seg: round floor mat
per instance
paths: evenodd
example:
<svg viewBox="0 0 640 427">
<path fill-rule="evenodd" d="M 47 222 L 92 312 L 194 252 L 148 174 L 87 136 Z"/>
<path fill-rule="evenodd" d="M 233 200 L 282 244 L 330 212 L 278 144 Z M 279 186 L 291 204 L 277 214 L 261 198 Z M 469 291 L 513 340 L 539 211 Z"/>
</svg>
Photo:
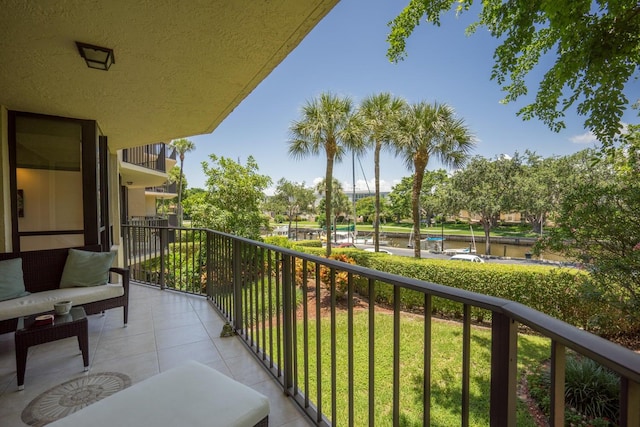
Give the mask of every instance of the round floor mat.
<svg viewBox="0 0 640 427">
<path fill-rule="evenodd" d="M 112 372 L 103 372 L 80 377 L 67 381 L 44 392 L 31 401 L 23 411 L 21 417 L 24 423 L 31 426 L 40 427 L 66 416 L 110 395 L 126 388 L 131 384 L 130 378 L 124 374 Z"/>
</svg>

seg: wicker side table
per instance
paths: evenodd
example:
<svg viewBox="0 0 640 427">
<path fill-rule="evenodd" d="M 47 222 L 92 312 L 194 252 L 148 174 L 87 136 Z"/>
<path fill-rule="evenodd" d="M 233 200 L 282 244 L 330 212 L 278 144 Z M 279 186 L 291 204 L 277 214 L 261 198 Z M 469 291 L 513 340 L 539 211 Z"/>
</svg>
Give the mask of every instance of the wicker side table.
<svg viewBox="0 0 640 427">
<path fill-rule="evenodd" d="M 15 344 L 17 375 L 18 389 L 23 391 L 27 357 L 29 347 L 75 336 L 77 336 L 80 349 L 83 355 L 84 369 L 87 372 L 89 365 L 89 357 L 88 334 L 87 320 L 85 312 L 82 307 L 73 307 L 67 315 L 61 316 L 55 316 L 54 323 L 49 325 L 39 326 L 34 325 L 36 316 L 21 317 L 18 322 L 17 328 L 15 334 Z"/>
</svg>

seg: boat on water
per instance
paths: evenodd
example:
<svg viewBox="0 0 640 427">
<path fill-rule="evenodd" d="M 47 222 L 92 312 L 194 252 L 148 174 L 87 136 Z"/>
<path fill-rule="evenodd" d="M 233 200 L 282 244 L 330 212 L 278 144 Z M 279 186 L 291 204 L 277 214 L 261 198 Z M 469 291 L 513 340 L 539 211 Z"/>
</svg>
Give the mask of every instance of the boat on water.
<svg viewBox="0 0 640 427">
<path fill-rule="evenodd" d="M 437 251 L 441 251 L 443 246 L 444 238 L 443 236 L 429 236 L 428 236 L 420 240 L 420 248 L 424 250 L 430 250 L 432 249 Z M 414 236 L 413 229 L 410 234 L 407 246 L 409 248 L 413 248 Z"/>
<path fill-rule="evenodd" d="M 446 249 L 442 252 L 446 255 L 467 254 L 475 254 L 477 249 L 469 247 L 467 248 L 450 249 Z"/>
<path fill-rule="evenodd" d="M 467 248 L 449 249 L 443 250 L 443 253 L 447 255 L 466 254 L 476 254 L 476 245 L 475 238 L 473 230 L 474 229 L 470 226 L 471 235 L 472 239 L 472 243 Z"/>
<path fill-rule="evenodd" d="M 332 245 L 344 243 L 357 243 L 354 233 L 351 231 L 331 231 L 329 237 L 331 239 Z M 325 245 L 328 239 L 327 234 L 324 230 L 320 236 L 320 239 Z"/>
<path fill-rule="evenodd" d="M 346 243 L 372 245 L 375 243 L 374 236 L 368 236 L 360 237 L 356 236 L 354 232 L 350 231 L 332 231 L 330 234 L 332 245 L 336 245 Z M 390 241 L 381 239 L 379 242 L 379 246 L 390 246 Z M 323 232 L 319 239 L 325 244 L 327 240 L 326 232 Z"/>
</svg>

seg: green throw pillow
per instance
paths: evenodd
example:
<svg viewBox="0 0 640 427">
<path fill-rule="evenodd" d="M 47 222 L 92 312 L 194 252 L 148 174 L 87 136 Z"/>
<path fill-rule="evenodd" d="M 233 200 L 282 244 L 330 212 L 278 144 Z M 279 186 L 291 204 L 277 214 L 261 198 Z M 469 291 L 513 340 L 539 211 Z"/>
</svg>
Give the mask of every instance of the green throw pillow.
<svg viewBox="0 0 640 427">
<path fill-rule="evenodd" d="M 14 259 L 0 261 L 0 301 L 17 298 L 30 294 L 25 289 L 22 266 L 22 258 L 16 258 Z"/>
<path fill-rule="evenodd" d="M 112 264 L 115 254 L 111 252 L 95 252 L 73 249 L 69 249 L 69 253 L 65 264 L 60 283 L 60 288 L 97 286 L 106 284 L 108 280 L 108 272 Z"/>
</svg>

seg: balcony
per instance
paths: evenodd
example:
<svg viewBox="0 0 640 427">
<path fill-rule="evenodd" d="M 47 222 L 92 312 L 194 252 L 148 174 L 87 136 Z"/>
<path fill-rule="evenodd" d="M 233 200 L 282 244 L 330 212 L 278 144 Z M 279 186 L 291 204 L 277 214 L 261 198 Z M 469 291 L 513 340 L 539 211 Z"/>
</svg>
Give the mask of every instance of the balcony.
<svg viewBox="0 0 640 427">
<path fill-rule="evenodd" d="M 142 146 L 124 149 L 122 151 L 122 158 L 123 162 L 153 170 L 163 172 L 167 172 L 166 167 L 166 144 L 162 143 L 150 144 Z M 175 153 L 173 153 L 174 158 L 175 160 Z"/>
<path fill-rule="evenodd" d="M 161 187 L 167 182 L 167 173 L 175 164 L 175 150 L 172 150 L 163 143 L 159 143 L 124 149 L 121 152 L 120 173 L 123 185 L 125 184 L 130 188 Z"/>
<path fill-rule="evenodd" d="M 246 349 L 239 337 L 220 338 L 220 332 L 225 321 L 204 297 L 171 291 L 160 291 L 156 288 L 132 283 L 130 300 L 129 323 L 127 328 L 122 328 L 122 310 L 108 310 L 104 316 L 98 315 L 88 316 L 90 363 L 89 374 L 108 372 L 120 373 L 128 376 L 133 384 L 171 368 L 186 360 L 193 359 L 210 366 L 269 397 L 271 407 L 270 426 L 304 426 L 311 425 L 292 401 L 285 396 L 279 386 Z M 84 375 L 82 360 L 75 337 L 34 347 L 29 350 L 24 391 L 17 391 L 13 334 L 2 334 L 0 338 L 0 426 L 26 426 L 21 419 L 22 411 L 39 395 L 57 385 Z"/>
<path fill-rule="evenodd" d="M 518 345 L 528 345 L 523 329 L 546 338 L 544 349 L 548 354 L 551 373 L 551 411 L 554 425 L 563 425 L 566 353 L 572 352 L 595 361 L 618 374 L 620 379 L 621 425 L 640 426 L 640 413 L 637 402 L 640 391 L 640 355 L 515 302 L 385 273 L 203 229 L 147 228 L 158 239 L 142 252 L 129 245 L 144 231 L 137 227 L 124 227 L 132 278 L 163 288 L 172 288 L 195 294 L 203 293 L 233 326 L 246 345 L 306 414 L 319 425 L 400 425 L 407 422 L 433 426 L 432 409 L 446 402 L 447 409 L 457 414 L 460 425 L 482 425 L 507 426 L 516 424 L 520 363 Z M 450 354 L 431 354 L 439 323 L 432 314 L 436 299 L 457 305 L 460 314 L 455 341 L 451 343 Z M 430 368 L 436 357 L 459 358 L 460 364 L 450 376 L 432 385 L 437 373 Z M 401 295 L 412 292 L 418 304 L 409 314 L 401 305 Z M 407 354 L 404 330 L 421 331 L 412 338 L 411 345 L 419 344 L 418 350 Z M 383 296 L 392 302 L 390 307 L 360 304 L 365 299 L 376 301 Z M 472 328 L 472 320 L 480 316 L 491 320 L 488 328 Z M 487 373 L 476 372 L 479 356 L 490 366 Z M 484 396 L 490 396 L 484 408 Z"/>
<path fill-rule="evenodd" d="M 177 197 L 178 193 L 177 192 L 177 183 L 166 183 L 160 186 L 146 187 L 145 190 L 145 195 L 153 196 L 157 199 L 171 199 Z"/>
<path fill-rule="evenodd" d="M 544 338 L 551 371 L 550 401 L 553 425 L 563 425 L 566 354 L 571 351 L 593 360 L 615 372 L 620 377 L 620 425 L 640 426 L 640 355 L 522 305 L 510 301 L 402 277 L 207 230 L 156 226 L 123 225 L 123 246 L 134 283 L 129 328 L 121 328 L 121 310 L 110 310 L 105 317 L 90 317 L 91 371 L 125 372 L 135 383 L 189 358 L 204 361 L 269 396 L 272 403 L 270 425 L 442 425 L 435 413 L 443 408 L 458 417 L 452 425 L 516 426 L 520 346 L 529 344 L 523 328 Z M 29 401 L 46 389 L 83 373 L 75 341 L 36 347 L 27 363 L 26 390 L 16 394 L 12 335 L 0 336 L 0 366 L 4 393 L 0 398 L 0 423 L 14 422 Z M 441 322 L 431 315 L 437 301 L 445 301 L 460 308 L 460 321 L 451 323 L 456 330 L 446 353 L 433 354 Z M 458 360 L 450 372 L 434 372 L 431 366 L 440 358 Z M 400 297 L 410 292 L 418 303 L 411 313 L 403 309 Z M 223 322 L 230 322 L 238 335 L 231 338 L 218 338 Z M 482 329 L 471 325 L 478 313 L 492 320 Z M 365 303 L 391 297 L 391 307 Z M 490 367 L 483 373 L 477 367 L 485 362 Z M 408 342 L 403 330 L 412 332 Z M 409 344 L 419 351 L 406 351 Z"/>
</svg>

